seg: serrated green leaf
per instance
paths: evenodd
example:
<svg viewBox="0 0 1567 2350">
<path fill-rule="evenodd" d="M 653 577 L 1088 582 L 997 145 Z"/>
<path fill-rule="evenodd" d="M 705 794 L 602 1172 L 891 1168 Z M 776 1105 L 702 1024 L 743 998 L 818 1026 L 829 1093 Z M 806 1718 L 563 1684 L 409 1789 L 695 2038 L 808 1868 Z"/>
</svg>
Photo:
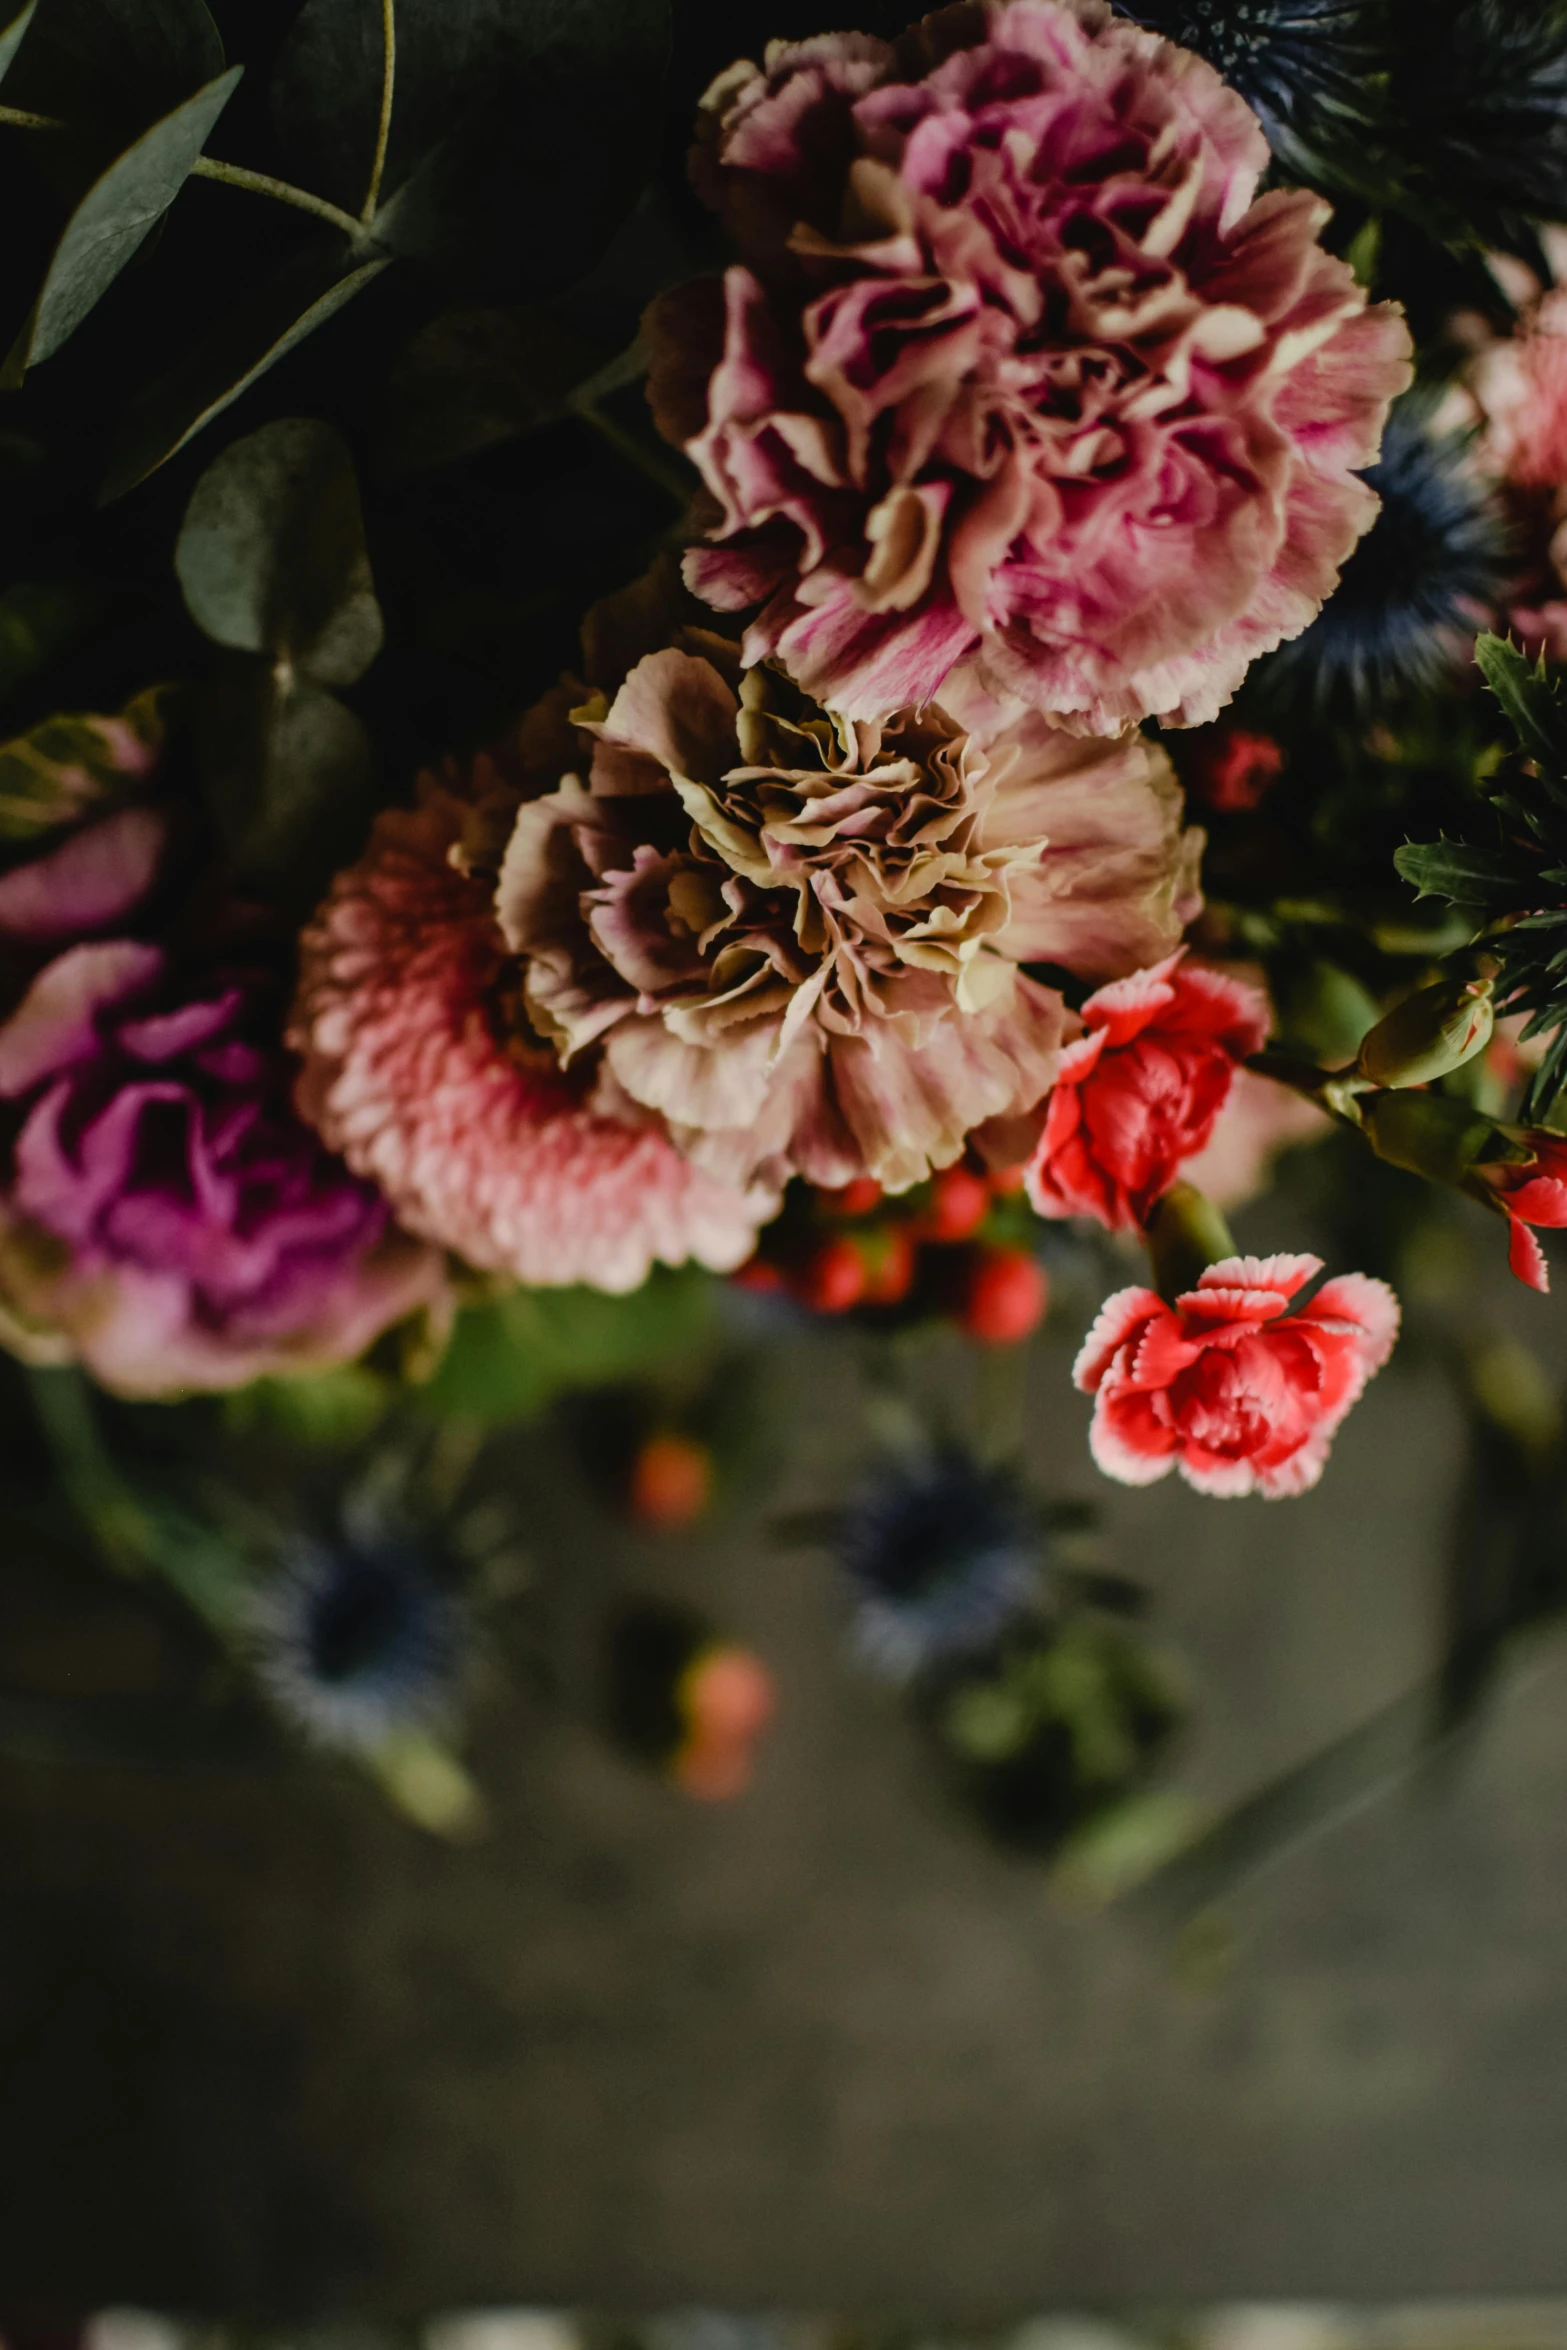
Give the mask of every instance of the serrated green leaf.
<svg viewBox="0 0 1567 2350">
<path fill-rule="evenodd" d="M 261 377 L 378 278 L 389 262 L 386 256 L 359 257 L 340 234 L 296 257 L 274 277 L 247 295 L 212 337 L 200 344 L 134 403 L 100 494 L 100 503 L 111 503 L 155 471 Z"/>
<path fill-rule="evenodd" d="M 231 878 L 242 887 L 264 892 L 287 910 L 303 915 L 318 901 L 328 880 L 360 845 L 374 809 L 372 744 L 363 723 L 324 687 L 297 673 L 290 678 L 265 659 L 238 659 L 207 693 L 197 715 L 196 738 L 204 792 Z"/>
<path fill-rule="evenodd" d="M 1542 658 L 1533 668 L 1516 644 L 1492 634 L 1479 635 L 1474 655 L 1488 686 L 1511 723 L 1526 754 L 1540 761 L 1550 774 L 1559 775 L 1567 759 L 1567 714 L 1557 676 L 1548 670 Z"/>
<path fill-rule="evenodd" d="M 190 615 L 212 640 L 232 649 L 261 654 L 327 685 L 352 684 L 370 665 L 382 645 L 382 616 L 373 589 L 354 465 L 346 445 L 330 426 L 312 419 L 283 417 L 231 445 L 204 471 L 188 503 L 174 559 Z"/>
<path fill-rule="evenodd" d="M 1516 860 L 1504 851 L 1483 849 L 1443 838 L 1430 843 L 1406 843 L 1395 851 L 1393 860 L 1398 873 L 1423 895 L 1443 897 L 1456 904 L 1498 913 L 1518 906 L 1520 888 L 1528 889 L 1528 877 L 1520 871 Z"/>
<path fill-rule="evenodd" d="M 30 366 L 51 357 L 80 325 L 178 195 L 226 103 L 239 82 L 243 69 L 237 66 L 226 71 L 155 124 L 117 158 L 87 192 L 68 221 L 31 314 L 0 371 L 0 385 L 15 388 Z"/>
</svg>

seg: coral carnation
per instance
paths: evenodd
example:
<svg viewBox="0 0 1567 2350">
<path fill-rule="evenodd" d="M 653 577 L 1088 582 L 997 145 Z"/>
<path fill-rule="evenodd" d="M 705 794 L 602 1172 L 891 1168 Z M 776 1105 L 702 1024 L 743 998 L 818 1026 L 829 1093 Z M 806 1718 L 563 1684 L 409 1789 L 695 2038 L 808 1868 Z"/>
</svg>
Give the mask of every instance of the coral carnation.
<svg viewBox="0 0 1567 2350">
<path fill-rule="evenodd" d="M 1502 1210 L 1510 1222 L 1509 1265 L 1516 1278 L 1541 1294 L 1549 1291 L 1549 1268 L 1534 1229 L 1567 1229 L 1567 1141 L 1537 1129 L 1526 1134 L 1534 1155 L 1528 1162 L 1490 1164 L 1472 1169 L 1470 1184 L 1476 1195 Z"/>
<path fill-rule="evenodd" d="M 1318 1482 L 1336 1428 L 1390 1352 L 1400 1323 L 1398 1301 L 1386 1284 L 1358 1273 L 1336 1277 L 1296 1309 L 1292 1301 L 1323 1267 L 1312 1255 L 1229 1259 L 1206 1268 L 1196 1288 L 1169 1305 L 1150 1289 L 1130 1287 L 1107 1300 L 1073 1367 L 1076 1385 L 1097 1398 L 1090 1439 L 1094 1459 L 1104 1473 L 1130 1486 L 1154 1483 L 1174 1468 L 1199 1493 L 1226 1499 L 1258 1493 L 1269 1499 L 1299 1495 Z"/>
<path fill-rule="evenodd" d="M 1195 836 L 1180 835 L 1178 794 L 1161 755 L 1143 741 L 1080 743 L 1037 722 L 983 752 L 939 706 L 854 723 L 818 706 L 771 665 L 744 672 L 723 640 L 696 632 L 639 661 L 611 702 L 602 694 L 576 713 L 583 771 L 519 809 L 495 899 L 509 942 L 526 961 L 527 1011 L 567 1064 L 597 1053 L 613 1086 L 662 1118 L 685 1151 L 729 1180 L 780 1182 L 793 1173 L 832 1188 L 868 1175 L 895 1191 L 956 1160 L 972 1128 L 1029 1112 L 1055 1077 L 1061 998 L 1019 971 L 1023 961 L 1058 963 L 1096 975 L 1129 968 L 1147 940 L 1168 948 L 1195 907 Z"/>
<path fill-rule="evenodd" d="M 1184 964 L 1179 950 L 1166 961 L 1098 990 L 1083 1006 L 1084 1035 L 1065 1049 L 1040 1142 L 1027 1171 L 1028 1194 L 1039 1213 L 1052 1217 L 1088 1214 L 1113 1231 L 1140 1227 L 1187 1162 L 1203 1150 L 1230 1095 L 1238 1061 L 1261 1048 L 1270 1024 L 1266 999 L 1254 988 L 1217 971 Z"/>
<path fill-rule="evenodd" d="M 731 1269 L 751 1253 L 757 1222 L 777 1204 L 772 1194 L 741 1195 L 691 1166 L 641 1113 L 607 1116 L 586 1104 L 584 1078 L 564 1076 L 530 1033 L 521 1009 L 519 976 L 493 915 L 488 887 L 454 868 L 449 856 L 471 811 L 456 795 L 432 789 L 420 810 L 381 815 L 365 857 L 341 877 L 302 940 L 302 977 L 291 1036 L 305 1063 L 299 1098 L 304 1111 L 353 1168 L 378 1182 L 410 1229 L 444 1244 L 476 1266 L 538 1284 L 586 1283 L 627 1292 L 645 1279 L 654 1260 Z"/>
<path fill-rule="evenodd" d="M 1212 718 L 1255 657 L 1308 626 L 1377 505 L 1356 471 L 1374 461 L 1389 400 L 1408 382 L 1408 335 L 1394 309 L 1368 308 L 1349 268 L 1316 244 L 1328 208 L 1310 192 L 1279 190 L 1252 201 L 1269 152 L 1255 115 L 1207 64 L 1088 0 L 945 8 L 892 47 L 852 34 L 771 46 L 764 69 L 737 65 L 710 92 L 696 176 L 742 247 L 718 305 L 690 286 L 654 305 L 652 396 L 659 425 L 698 465 L 713 503 L 687 579 L 719 609 L 762 607 L 744 642 L 748 661 L 776 652 L 806 688 L 855 720 L 935 695 L 958 665 L 1001 710 L 1029 705 L 1086 731 L 1111 732 L 1155 713 L 1184 724 Z"/>
</svg>

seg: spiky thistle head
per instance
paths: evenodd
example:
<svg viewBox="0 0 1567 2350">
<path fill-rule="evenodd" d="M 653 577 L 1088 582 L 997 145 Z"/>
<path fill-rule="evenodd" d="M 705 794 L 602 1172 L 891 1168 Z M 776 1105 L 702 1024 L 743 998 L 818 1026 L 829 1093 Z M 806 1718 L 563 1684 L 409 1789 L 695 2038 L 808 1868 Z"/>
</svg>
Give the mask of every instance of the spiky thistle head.
<svg viewBox="0 0 1567 2350">
<path fill-rule="evenodd" d="M 1025 1609 L 1038 1591 L 1040 1534 L 1026 1499 L 1010 1473 L 988 1466 L 958 1444 L 948 1443 L 897 1456 L 870 1475 L 840 1522 L 837 1559 L 854 1601 L 852 1641 L 867 1665 L 889 1680 L 906 1683 L 931 1667 L 984 1647 Z"/>
<path fill-rule="evenodd" d="M 1488 242 L 1516 243 L 1519 224 L 1567 217 L 1567 9 L 1560 0 L 1420 0 L 1405 0 L 1395 19 L 1393 99 L 1412 142 L 1413 158 L 1434 194 Z"/>
<path fill-rule="evenodd" d="M 1432 433 L 1421 401 L 1409 399 L 1393 413 L 1378 462 L 1363 477 L 1380 495 L 1380 512 L 1344 568 L 1339 586 L 1310 628 L 1257 666 L 1254 683 L 1266 699 L 1313 704 L 1320 711 L 1373 709 L 1391 698 L 1430 691 L 1451 680 L 1493 610 L 1508 570 L 1508 525 L 1496 496 L 1471 463 L 1469 435 Z"/>
<path fill-rule="evenodd" d="M 1289 167 L 1298 168 L 1323 144 L 1331 145 L 1369 125 L 1379 54 L 1370 0 L 1115 0 L 1121 13 L 1206 59 L 1256 111 L 1275 153 Z"/>
<path fill-rule="evenodd" d="M 456 1602 L 415 1538 L 401 1528 L 360 1523 L 342 1525 L 323 1537 L 296 1535 L 286 1544 L 280 1568 L 257 1595 L 253 1618 L 255 1671 L 278 1712 L 317 1744 L 353 1753 L 372 1749 L 397 1732 L 433 1728 L 446 1716 L 454 1699 L 463 1646 L 461 1617 Z"/>
</svg>

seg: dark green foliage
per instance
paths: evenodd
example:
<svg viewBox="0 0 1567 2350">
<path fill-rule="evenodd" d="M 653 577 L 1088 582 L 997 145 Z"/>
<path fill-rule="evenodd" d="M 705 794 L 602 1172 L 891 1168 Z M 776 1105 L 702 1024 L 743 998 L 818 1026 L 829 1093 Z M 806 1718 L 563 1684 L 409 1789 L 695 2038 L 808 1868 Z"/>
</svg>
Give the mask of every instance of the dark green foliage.
<svg viewBox="0 0 1567 2350">
<path fill-rule="evenodd" d="M 1529 764 L 1509 770 L 1490 794 L 1486 838 L 1409 844 L 1394 855 L 1398 871 L 1420 891 L 1469 907 L 1489 925 L 1486 943 L 1501 963 L 1495 998 L 1504 1010 L 1529 1014 L 1525 1038 L 1558 1030 L 1531 1082 L 1521 1111 L 1526 1120 L 1544 1122 L 1567 1080 L 1567 845 L 1567 706 L 1560 674 L 1530 663 L 1512 642 L 1482 635 L 1476 649 L 1476 659 Z"/>
</svg>

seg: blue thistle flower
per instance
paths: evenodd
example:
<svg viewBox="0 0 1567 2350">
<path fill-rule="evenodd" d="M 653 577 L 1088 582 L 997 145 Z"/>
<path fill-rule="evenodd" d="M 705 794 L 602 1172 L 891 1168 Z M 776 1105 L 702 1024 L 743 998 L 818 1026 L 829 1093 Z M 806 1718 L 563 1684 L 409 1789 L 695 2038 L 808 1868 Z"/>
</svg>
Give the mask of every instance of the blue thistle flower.
<svg viewBox="0 0 1567 2350">
<path fill-rule="evenodd" d="M 1567 11 L 1555 0 L 1415 0 L 1404 0 L 1394 20 L 1395 104 L 1408 123 L 1416 154 L 1436 195 L 1486 240 L 1516 242 L 1519 223 L 1558 220 L 1567 214 Z"/>
<path fill-rule="evenodd" d="M 899 1458 L 870 1479 L 846 1512 L 838 1532 L 838 1561 L 855 1601 L 852 1641 L 864 1660 L 888 1681 L 906 1682 L 930 1666 L 983 1648 L 1026 1608 L 1037 1589 L 1039 1538 L 1026 1500 L 1008 1473 L 987 1467 L 955 1443 Z"/>
<path fill-rule="evenodd" d="M 322 1745 L 349 1751 L 372 1749 L 395 1731 L 433 1727 L 449 1709 L 461 1660 L 462 1638 L 459 1609 L 410 1541 L 396 1535 L 355 1530 L 324 1540 L 296 1538 L 288 1547 L 282 1569 L 259 1595 L 254 1613 L 255 1670 L 273 1703 L 295 1726 Z"/>
<path fill-rule="evenodd" d="M 1258 691 L 1269 697 L 1310 699 L 1323 711 L 1347 703 L 1364 710 L 1393 695 L 1437 689 L 1454 674 L 1502 588 L 1508 569 L 1508 527 L 1497 500 L 1467 464 L 1467 436 L 1433 437 L 1425 428 L 1420 408 L 1407 405 L 1390 419 L 1379 463 L 1363 476 L 1381 497 L 1381 512 L 1344 567 L 1339 586 L 1310 628 L 1259 664 L 1253 674 Z"/>
<path fill-rule="evenodd" d="M 1368 89 L 1379 59 L 1366 0 L 1116 0 L 1123 14 L 1205 59 L 1243 96 L 1260 118 L 1273 150 L 1285 161 L 1296 165 L 1319 143 L 1369 122 Z"/>
</svg>

